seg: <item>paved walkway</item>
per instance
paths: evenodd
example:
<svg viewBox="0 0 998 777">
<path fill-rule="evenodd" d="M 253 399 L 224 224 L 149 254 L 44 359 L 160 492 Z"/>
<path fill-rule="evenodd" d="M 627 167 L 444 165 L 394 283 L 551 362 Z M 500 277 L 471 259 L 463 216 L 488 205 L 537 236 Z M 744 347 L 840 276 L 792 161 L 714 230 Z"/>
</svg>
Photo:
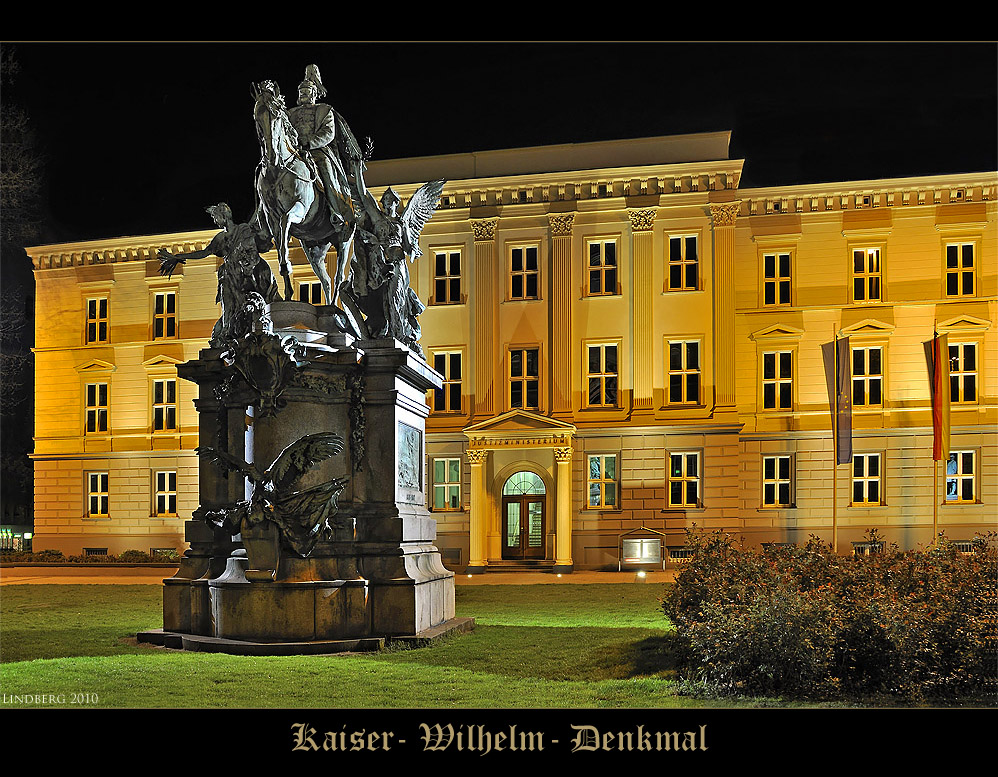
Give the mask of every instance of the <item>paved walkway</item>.
<svg viewBox="0 0 998 777">
<path fill-rule="evenodd" d="M 176 569 L 168 567 L 147 567 L 122 565 L 104 566 L 75 565 L 71 566 L 3 566 L 0 570 L 0 585 L 31 584 L 70 584 L 161 585 L 164 578 L 171 576 Z M 548 584 L 633 583 L 637 582 L 660 583 L 673 581 L 675 574 L 673 570 L 656 570 L 639 577 L 635 572 L 602 572 L 580 571 L 569 574 L 556 575 L 551 573 L 517 572 L 487 573 L 473 576 L 455 574 L 456 585 Z"/>
</svg>

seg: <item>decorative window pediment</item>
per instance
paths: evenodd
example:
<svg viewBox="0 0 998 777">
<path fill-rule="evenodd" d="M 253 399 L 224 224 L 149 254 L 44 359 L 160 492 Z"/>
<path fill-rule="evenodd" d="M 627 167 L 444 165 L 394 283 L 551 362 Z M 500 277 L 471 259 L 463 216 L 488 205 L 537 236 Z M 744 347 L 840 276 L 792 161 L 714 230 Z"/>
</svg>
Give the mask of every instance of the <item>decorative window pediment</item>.
<svg viewBox="0 0 998 777">
<path fill-rule="evenodd" d="M 764 341 L 782 339 L 799 339 L 804 335 L 804 330 L 789 325 L 781 324 L 775 324 L 771 326 L 755 332 L 749 335 L 750 339 L 757 341 Z"/>
<path fill-rule="evenodd" d="M 866 319 L 841 329 L 841 336 L 888 336 L 893 333 L 896 326 L 873 319 Z"/>
<path fill-rule="evenodd" d="M 937 322 L 936 327 L 937 331 L 947 333 L 981 333 L 990 328 L 991 322 L 988 320 L 969 315 L 962 315 L 941 322 Z"/>
<path fill-rule="evenodd" d="M 173 368 L 182 363 L 180 360 L 166 355 L 157 355 L 141 363 L 143 367 L 148 370 L 155 370 Z"/>
<path fill-rule="evenodd" d="M 76 366 L 77 373 L 88 374 L 113 372 L 116 368 L 115 364 L 99 359 L 93 359 Z"/>
</svg>

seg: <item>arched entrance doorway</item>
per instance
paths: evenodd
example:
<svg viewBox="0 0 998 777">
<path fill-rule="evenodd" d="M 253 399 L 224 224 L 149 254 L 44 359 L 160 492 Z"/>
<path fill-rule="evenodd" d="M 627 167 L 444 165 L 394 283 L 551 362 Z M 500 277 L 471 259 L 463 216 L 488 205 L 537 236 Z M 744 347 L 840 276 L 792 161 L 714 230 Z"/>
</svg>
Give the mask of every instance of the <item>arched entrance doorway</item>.
<svg viewBox="0 0 998 777">
<path fill-rule="evenodd" d="M 503 487 L 502 495 L 502 559 L 543 559 L 545 555 L 545 487 L 541 478 L 535 473 L 528 471 L 520 471 L 508 478 Z"/>
</svg>

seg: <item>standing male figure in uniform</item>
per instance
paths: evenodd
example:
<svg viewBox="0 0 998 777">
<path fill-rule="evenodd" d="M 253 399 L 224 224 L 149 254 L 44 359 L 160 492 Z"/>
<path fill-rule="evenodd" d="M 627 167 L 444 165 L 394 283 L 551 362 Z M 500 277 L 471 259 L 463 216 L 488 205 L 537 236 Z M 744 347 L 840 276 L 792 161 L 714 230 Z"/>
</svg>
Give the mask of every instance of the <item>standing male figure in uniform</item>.
<svg viewBox="0 0 998 777">
<path fill-rule="evenodd" d="M 364 157 L 359 145 L 343 118 L 328 105 L 317 100 L 326 96 L 317 66 L 309 65 L 306 69 L 305 78 L 298 87 L 298 105 L 289 110 L 289 117 L 299 136 L 299 142 L 303 156 L 313 159 L 326 196 L 332 222 L 335 228 L 353 224 L 354 217 L 351 193 L 356 184 L 350 179 L 362 174 Z"/>
</svg>

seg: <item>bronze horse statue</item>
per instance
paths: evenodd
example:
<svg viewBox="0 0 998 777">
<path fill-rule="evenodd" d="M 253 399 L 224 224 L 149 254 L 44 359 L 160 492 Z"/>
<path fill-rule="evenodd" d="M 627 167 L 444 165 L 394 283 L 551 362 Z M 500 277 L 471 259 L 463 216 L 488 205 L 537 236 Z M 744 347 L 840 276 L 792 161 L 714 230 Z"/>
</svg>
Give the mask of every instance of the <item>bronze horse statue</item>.
<svg viewBox="0 0 998 777">
<path fill-rule="evenodd" d="M 295 237 L 301 243 L 309 262 L 321 284 L 326 304 L 334 305 L 341 286 L 346 278 L 356 222 L 352 221 L 334 226 L 314 163 L 298 151 L 298 135 L 290 120 L 283 96 L 272 80 L 253 85 L 254 113 L 258 138 L 261 146 L 261 159 L 256 171 L 255 184 L 257 203 L 253 221 L 273 238 L 279 258 L 280 272 L 284 279 L 285 300 L 293 300 L 292 268 L 289 256 L 289 237 Z M 336 247 L 335 286 L 326 268 L 325 256 L 331 247 Z"/>
</svg>

